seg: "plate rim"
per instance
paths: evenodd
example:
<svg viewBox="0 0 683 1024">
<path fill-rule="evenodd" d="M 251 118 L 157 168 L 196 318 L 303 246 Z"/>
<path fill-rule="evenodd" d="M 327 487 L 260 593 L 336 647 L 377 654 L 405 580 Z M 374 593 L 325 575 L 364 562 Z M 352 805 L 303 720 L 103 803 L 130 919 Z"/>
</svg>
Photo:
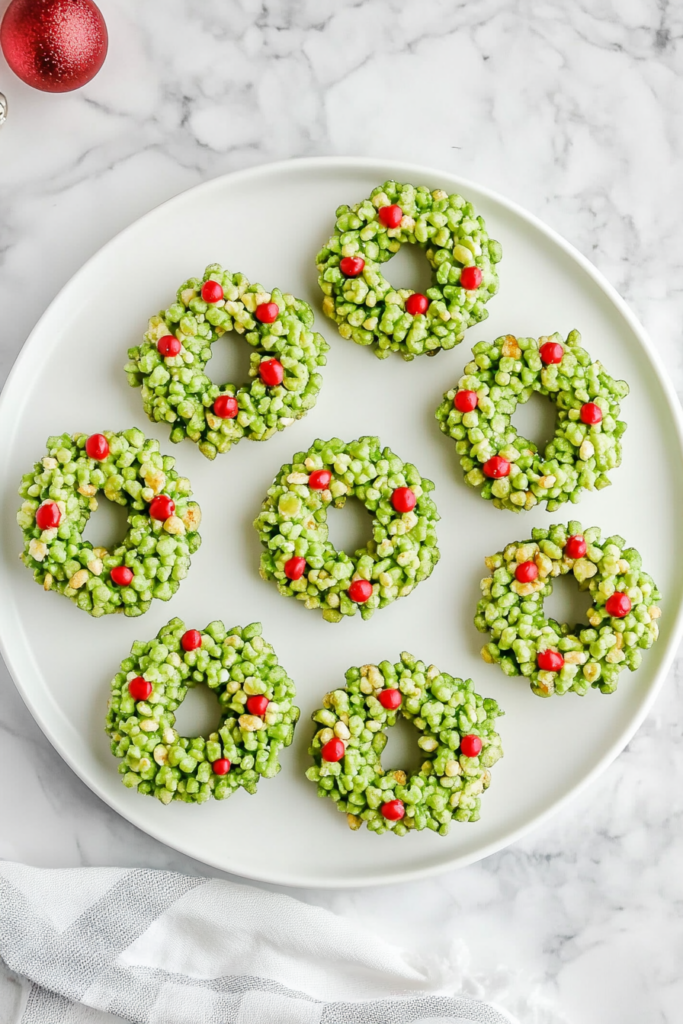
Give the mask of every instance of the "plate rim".
<svg viewBox="0 0 683 1024">
<path fill-rule="evenodd" d="M 43 324 L 78 285 L 80 279 L 100 256 L 166 207 L 195 192 L 212 190 L 228 182 L 237 184 L 297 168 L 302 171 L 331 168 L 368 169 L 389 165 L 406 180 L 451 179 L 464 192 L 471 189 L 500 205 L 542 234 L 583 269 L 624 319 L 643 349 L 655 374 L 673 420 L 680 450 L 683 455 L 683 411 L 662 360 L 643 326 L 614 286 L 576 247 L 534 214 L 497 191 L 451 171 L 389 157 L 335 156 L 330 155 L 279 160 L 256 165 L 220 175 L 182 190 L 133 220 L 97 249 L 62 286 L 31 329 L 14 362 L 0 393 L 0 437 L 11 406 L 15 381 L 20 378 L 31 357 Z M 676 609 L 667 649 L 639 709 L 592 769 L 563 796 L 502 838 L 493 841 L 471 853 L 456 855 L 443 862 L 419 868 L 389 870 L 381 879 L 371 875 L 326 879 L 315 883 L 314 888 L 328 890 L 386 886 L 425 879 L 478 862 L 510 846 L 541 826 L 591 785 L 623 751 L 643 723 L 665 682 L 683 634 L 683 598 Z M 200 858 L 183 844 L 182 836 L 173 841 L 159 835 L 154 827 L 144 828 L 125 813 L 95 780 L 82 775 L 65 746 L 53 735 L 38 706 L 20 680 L 20 673 L 12 655 L 0 604 L 0 653 L 21 698 L 45 737 L 78 778 L 109 807 L 135 827 L 159 842 L 211 868 L 249 880 L 295 888 L 310 888 L 296 873 L 279 869 L 267 875 L 229 869 L 208 855 Z"/>
</svg>

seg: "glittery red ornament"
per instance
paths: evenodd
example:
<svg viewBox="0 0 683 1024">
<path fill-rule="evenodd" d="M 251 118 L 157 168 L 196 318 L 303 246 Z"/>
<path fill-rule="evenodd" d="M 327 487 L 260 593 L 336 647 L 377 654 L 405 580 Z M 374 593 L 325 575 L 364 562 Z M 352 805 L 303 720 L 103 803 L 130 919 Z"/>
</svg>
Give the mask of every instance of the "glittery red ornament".
<svg viewBox="0 0 683 1024">
<path fill-rule="evenodd" d="M 0 29 L 0 46 L 12 71 L 28 85 L 46 92 L 67 92 L 80 88 L 92 79 L 101 68 L 107 54 L 108 34 L 104 19 L 98 7 L 90 0 L 12 0 L 4 15 Z"/>
</svg>

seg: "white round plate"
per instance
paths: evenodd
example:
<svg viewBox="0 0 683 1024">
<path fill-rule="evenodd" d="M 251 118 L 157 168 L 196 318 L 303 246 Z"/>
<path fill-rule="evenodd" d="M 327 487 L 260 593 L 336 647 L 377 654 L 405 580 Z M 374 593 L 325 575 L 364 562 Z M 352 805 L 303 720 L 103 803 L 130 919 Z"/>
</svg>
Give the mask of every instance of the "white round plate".
<svg viewBox="0 0 683 1024">
<path fill-rule="evenodd" d="M 2 522 L 0 641 L 17 686 L 43 731 L 81 778 L 119 813 L 154 837 L 208 864 L 246 877 L 295 886 L 353 886 L 402 881 L 478 860 L 518 838 L 591 780 L 621 751 L 639 725 L 665 676 L 680 631 L 683 575 L 678 537 L 683 494 L 681 419 L 676 398 L 640 326 L 613 290 L 586 260 L 550 230 L 509 201 L 440 170 L 377 160 L 328 158 L 280 163 L 219 178 L 178 196 L 139 220 L 104 247 L 66 286 L 33 330 L 7 384 L 0 407 Z M 172 615 L 200 628 L 216 617 L 230 626 L 258 620 L 297 686 L 302 718 L 277 778 L 261 782 L 256 798 L 240 791 L 226 803 L 164 806 L 123 787 L 103 729 L 110 679 L 135 639 L 151 638 Z M 202 546 L 172 603 L 157 602 L 143 618 L 107 617 L 96 621 L 56 594 L 44 594 L 17 558 L 22 539 L 15 521 L 19 477 L 43 456 L 48 434 L 125 429 L 134 424 L 156 437 L 190 480 L 204 513 Z M 478 824 L 454 824 L 447 838 L 420 832 L 401 838 L 350 831 L 342 814 L 304 778 L 313 711 L 326 691 L 343 684 L 348 666 L 396 658 L 404 649 L 456 676 L 474 678 L 478 692 L 497 699 L 506 713 L 499 723 L 506 757 L 495 767 Z M 210 464 L 189 441 L 173 447 L 163 426 L 149 424 L 123 372 L 127 348 L 141 338 L 148 317 L 171 302 L 180 283 L 215 260 L 269 287 L 278 286 L 310 301 L 331 347 L 318 406 L 305 418 L 262 445 L 245 441 Z M 623 466 L 613 473 L 613 486 L 551 515 L 541 509 L 518 515 L 496 509 L 464 484 L 452 441 L 440 433 L 433 413 L 444 391 L 458 379 L 474 342 L 507 333 L 536 336 L 579 328 L 589 352 L 632 389 L 622 408 L 627 423 Z M 436 483 L 441 560 L 430 580 L 373 618 L 329 624 L 258 577 L 260 544 L 251 523 L 279 466 L 319 437 L 353 438 L 372 433 Z M 622 535 L 637 549 L 663 592 L 662 636 L 637 673 L 623 673 L 617 694 L 536 698 L 524 679 L 510 679 L 478 657 L 484 639 L 472 624 L 485 557 L 543 524 L 572 519 Z M 499 294 L 489 303 L 490 319 L 470 329 L 460 347 L 433 358 L 377 360 L 370 351 L 343 340 L 321 313 L 314 257 L 333 229 L 335 207 L 360 200 L 388 177 L 462 193 L 471 200 L 503 247 Z M 395 286 L 424 286 L 424 257 L 412 260 L 405 248 L 387 269 Z M 350 509 L 331 514 L 333 537 L 359 527 Z M 384 767 L 398 766 L 407 737 L 398 727 Z M 97 539 L 97 511 L 89 535 Z M 416 746 L 405 754 L 416 763 Z"/>
</svg>

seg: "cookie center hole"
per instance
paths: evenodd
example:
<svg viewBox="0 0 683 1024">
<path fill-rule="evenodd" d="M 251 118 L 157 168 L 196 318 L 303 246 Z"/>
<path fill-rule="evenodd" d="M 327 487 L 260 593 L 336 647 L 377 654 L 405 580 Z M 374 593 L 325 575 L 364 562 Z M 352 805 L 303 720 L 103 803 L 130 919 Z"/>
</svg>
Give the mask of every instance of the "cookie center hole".
<svg viewBox="0 0 683 1024">
<path fill-rule="evenodd" d="M 337 509 L 332 506 L 328 507 L 328 536 L 330 541 L 340 553 L 342 551 L 352 556 L 359 549 L 364 548 L 371 536 L 371 521 L 369 512 L 358 499 L 352 497 L 347 499 L 342 509 Z"/>
<path fill-rule="evenodd" d="M 418 748 L 417 741 L 421 734 L 412 723 L 403 717 L 399 717 L 395 726 L 389 727 L 387 731 L 388 740 L 382 755 L 382 765 L 385 771 L 400 769 L 408 773 L 417 771 L 427 756 Z"/>
<path fill-rule="evenodd" d="M 431 287 L 433 275 L 430 265 L 423 251 L 418 245 L 404 244 L 398 252 L 383 267 L 383 273 L 391 283 L 394 289 L 410 289 L 423 294 Z"/>
<path fill-rule="evenodd" d="M 93 547 L 103 547 L 111 551 L 123 542 L 128 530 L 127 520 L 128 508 L 106 499 L 101 491 L 97 494 L 98 508 L 90 516 L 83 533 L 83 539 L 91 543 Z"/>
<path fill-rule="evenodd" d="M 545 599 L 544 606 L 545 615 L 556 620 L 560 624 L 565 623 L 572 627 L 579 625 L 583 628 L 587 628 L 587 612 L 593 602 L 588 591 L 580 591 L 577 582 L 571 573 L 553 580 L 553 592 L 550 597 Z"/>
<path fill-rule="evenodd" d="M 253 350 L 244 337 L 233 331 L 228 331 L 213 343 L 211 358 L 206 366 L 205 373 L 213 383 L 220 387 L 230 384 L 241 386 L 249 381 L 250 354 Z"/>
<path fill-rule="evenodd" d="M 556 407 L 550 399 L 534 392 L 526 403 L 518 405 L 513 418 L 514 425 L 520 435 L 535 444 L 541 453 L 545 448 L 554 435 L 556 418 Z"/>
<path fill-rule="evenodd" d="M 176 720 L 175 727 L 182 736 L 191 737 L 202 736 L 206 737 L 211 733 L 217 731 L 220 725 L 221 713 L 217 697 L 214 692 L 204 685 L 199 685 L 189 690 L 183 702 L 176 712 Z"/>
</svg>

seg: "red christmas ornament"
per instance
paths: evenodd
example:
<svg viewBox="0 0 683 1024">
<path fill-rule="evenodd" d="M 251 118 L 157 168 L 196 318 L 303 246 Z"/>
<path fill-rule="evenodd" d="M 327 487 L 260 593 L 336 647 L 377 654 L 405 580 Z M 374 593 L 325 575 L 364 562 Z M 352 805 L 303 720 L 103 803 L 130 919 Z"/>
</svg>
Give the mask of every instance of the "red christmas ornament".
<svg viewBox="0 0 683 1024">
<path fill-rule="evenodd" d="M 66 92 L 81 88 L 95 76 L 103 65 L 108 50 L 108 33 L 102 13 L 92 0 L 12 0 L 4 15 L 0 29 L 0 46 L 12 71 L 29 86 L 42 91 L 55 93 Z"/>
</svg>

